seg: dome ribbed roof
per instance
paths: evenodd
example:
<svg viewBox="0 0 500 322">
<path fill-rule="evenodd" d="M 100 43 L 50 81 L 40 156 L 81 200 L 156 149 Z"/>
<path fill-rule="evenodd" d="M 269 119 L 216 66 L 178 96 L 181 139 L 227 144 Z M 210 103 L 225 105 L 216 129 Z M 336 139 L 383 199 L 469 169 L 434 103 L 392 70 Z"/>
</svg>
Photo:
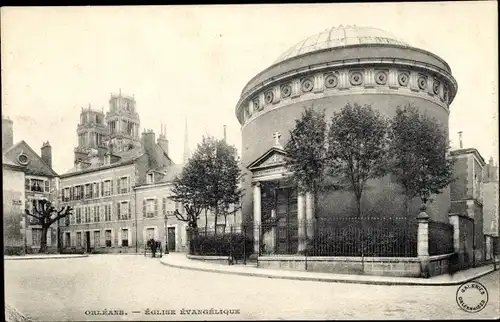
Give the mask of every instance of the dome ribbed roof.
<svg viewBox="0 0 500 322">
<path fill-rule="evenodd" d="M 388 32 L 376 28 L 355 26 L 344 26 L 340 25 L 339 27 L 333 27 L 311 36 L 301 41 L 289 49 L 278 58 L 275 62 L 276 63 L 283 61 L 289 58 L 316 51 L 329 48 L 341 47 L 345 46 L 363 44 L 392 44 L 405 46 L 409 46 L 408 44 L 398 39 Z"/>
</svg>

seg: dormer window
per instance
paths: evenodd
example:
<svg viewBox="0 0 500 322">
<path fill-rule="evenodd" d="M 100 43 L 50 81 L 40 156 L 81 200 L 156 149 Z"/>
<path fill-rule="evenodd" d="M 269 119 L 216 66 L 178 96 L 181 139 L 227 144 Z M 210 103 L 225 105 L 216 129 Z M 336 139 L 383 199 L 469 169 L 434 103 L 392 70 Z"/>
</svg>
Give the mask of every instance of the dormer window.
<svg viewBox="0 0 500 322">
<path fill-rule="evenodd" d="M 148 173 L 147 176 L 147 184 L 153 184 L 154 182 L 154 173 Z"/>
<path fill-rule="evenodd" d="M 104 160 L 104 164 L 106 165 L 110 165 L 111 163 L 111 158 L 109 154 L 107 155 L 105 155 Z"/>
</svg>

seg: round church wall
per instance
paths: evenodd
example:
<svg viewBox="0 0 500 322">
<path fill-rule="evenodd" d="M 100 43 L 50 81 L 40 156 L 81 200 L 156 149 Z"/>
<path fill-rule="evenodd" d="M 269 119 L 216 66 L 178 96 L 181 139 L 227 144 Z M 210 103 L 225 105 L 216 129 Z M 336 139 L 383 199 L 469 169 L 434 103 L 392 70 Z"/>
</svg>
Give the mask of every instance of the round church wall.
<svg viewBox="0 0 500 322">
<path fill-rule="evenodd" d="M 289 134 L 307 106 L 319 110 L 324 110 L 328 122 L 334 112 L 338 112 L 347 104 L 370 105 L 390 119 L 395 115 L 397 108 L 411 104 L 419 108 L 421 112 L 437 120 L 448 133 L 449 106 L 457 93 L 457 84 L 447 63 L 432 53 L 408 46 L 385 36 L 380 30 L 354 27 L 341 27 L 310 38 L 293 47 L 274 64 L 251 79 L 245 87 L 236 108 L 236 115 L 242 126 L 242 166 L 246 167 L 275 145 L 274 132 L 281 132 L 280 142 L 283 147 L 289 138 Z M 371 181 L 365 193 L 364 206 L 370 209 L 380 210 L 381 215 L 399 214 L 405 211 L 400 187 L 388 176 L 382 179 Z M 319 217 L 351 215 L 353 203 L 351 193 L 335 191 L 319 197 L 316 212 Z M 436 196 L 428 211 L 432 219 L 446 221 L 450 203 L 449 189 L 444 189 L 443 193 Z M 242 215 L 245 222 L 253 220 L 252 175 L 246 170 L 243 185 L 244 191 Z M 418 215 L 418 202 L 410 211 Z M 341 38 L 332 40 L 332 35 Z M 315 39 L 325 39 L 323 43 Z"/>
</svg>

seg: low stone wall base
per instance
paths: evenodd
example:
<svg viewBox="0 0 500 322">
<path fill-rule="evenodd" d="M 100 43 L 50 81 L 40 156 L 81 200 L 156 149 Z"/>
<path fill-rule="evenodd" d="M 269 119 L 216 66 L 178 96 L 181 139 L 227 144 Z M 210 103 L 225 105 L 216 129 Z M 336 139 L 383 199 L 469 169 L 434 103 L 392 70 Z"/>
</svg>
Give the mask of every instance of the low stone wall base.
<svg viewBox="0 0 500 322">
<path fill-rule="evenodd" d="M 192 255 L 186 254 L 187 258 L 193 260 L 199 260 L 205 262 L 217 264 L 219 264 L 230 265 L 228 256 L 204 256 Z"/>
<path fill-rule="evenodd" d="M 416 258 L 364 258 L 364 264 L 360 257 L 320 257 L 286 256 L 279 256 L 267 257 L 258 257 L 258 267 L 262 268 L 281 269 L 341 274 L 358 274 L 382 276 L 403 277 L 420 277 L 421 273 L 421 267 L 420 260 Z M 445 265 L 438 261 L 434 261 L 432 270 L 437 271 L 437 267 L 439 267 L 440 272 Z M 441 265 L 435 264 L 436 263 L 441 263 Z"/>
</svg>

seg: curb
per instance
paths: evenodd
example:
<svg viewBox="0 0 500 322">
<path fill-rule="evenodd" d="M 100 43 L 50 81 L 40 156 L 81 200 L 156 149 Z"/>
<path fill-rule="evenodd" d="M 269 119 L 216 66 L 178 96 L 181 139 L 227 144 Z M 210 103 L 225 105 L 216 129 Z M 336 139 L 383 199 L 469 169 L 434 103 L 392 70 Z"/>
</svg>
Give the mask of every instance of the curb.
<svg viewBox="0 0 500 322">
<path fill-rule="evenodd" d="M 52 256 L 43 256 L 33 257 L 35 256 L 29 257 L 25 257 L 21 256 L 17 257 L 5 257 L 4 255 L 4 260 L 38 260 L 53 259 L 53 260 L 57 259 L 61 259 L 80 258 L 89 257 L 89 255 L 87 254 L 79 254 L 81 255 L 64 256 L 60 256 L 56 257 Z"/>
<path fill-rule="evenodd" d="M 459 285 L 476 279 L 482 277 L 495 271 L 493 268 L 487 271 L 465 279 L 457 281 L 428 283 L 425 283 L 417 281 L 413 282 L 397 281 L 387 281 L 365 280 L 353 280 L 338 278 L 312 277 L 294 276 L 283 276 L 267 274 L 266 273 L 238 272 L 226 271 L 217 269 L 192 267 L 173 264 L 160 261 L 163 265 L 175 268 L 190 270 L 207 272 L 224 274 L 256 277 L 278 279 L 283 279 L 305 281 L 327 282 L 334 283 L 364 284 L 371 285 L 382 285 L 421 286 L 450 286 Z"/>
</svg>

